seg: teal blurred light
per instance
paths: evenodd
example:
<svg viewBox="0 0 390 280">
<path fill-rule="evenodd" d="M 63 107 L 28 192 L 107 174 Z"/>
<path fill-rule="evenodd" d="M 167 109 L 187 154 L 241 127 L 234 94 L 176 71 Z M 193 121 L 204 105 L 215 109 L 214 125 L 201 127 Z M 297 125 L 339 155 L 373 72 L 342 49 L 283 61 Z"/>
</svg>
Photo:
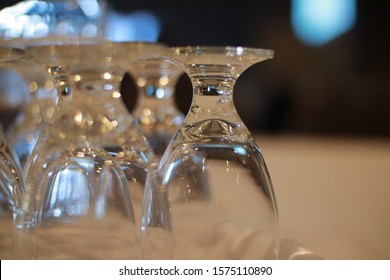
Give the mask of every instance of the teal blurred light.
<svg viewBox="0 0 390 280">
<path fill-rule="evenodd" d="M 333 40 L 351 29 L 354 25 L 356 21 L 356 0 L 292 0 L 291 11 L 291 18 L 293 30 L 300 41 L 312 46 L 321 46 Z"/>
</svg>

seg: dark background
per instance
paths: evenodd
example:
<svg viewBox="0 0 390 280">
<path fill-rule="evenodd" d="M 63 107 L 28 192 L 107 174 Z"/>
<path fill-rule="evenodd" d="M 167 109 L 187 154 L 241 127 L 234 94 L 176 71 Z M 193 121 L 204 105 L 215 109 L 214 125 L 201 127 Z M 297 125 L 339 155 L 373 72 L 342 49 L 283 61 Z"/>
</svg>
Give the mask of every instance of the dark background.
<svg viewBox="0 0 390 280">
<path fill-rule="evenodd" d="M 237 82 L 234 96 L 239 114 L 251 130 L 272 133 L 336 134 L 341 135 L 390 137 L 390 114 L 389 53 L 390 1 L 357 1 L 357 22 L 352 30 L 325 45 L 318 47 L 311 47 L 300 42 L 293 33 L 290 16 L 290 1 L 250 1 L 246 0 L 236 1 L 190 1 L 168 0 L 161 1 L 131 0 L 109 0 L 109 8 L 124 13 L 130 13 L 141 10 L 150 11 L 158 17 L 162 28 L 159 41 L 169 45 L 237 45 L 273 49 L 275 53 L 275 58 L 255 65 L 244 72 Z M 185 113 L 191 101 L 191 86 L 187 77 L 183 75 L 178 82 L 176 97 L 179 108 Z M 20 1 L 1 0 L 0 9 Z"/>
</svg>

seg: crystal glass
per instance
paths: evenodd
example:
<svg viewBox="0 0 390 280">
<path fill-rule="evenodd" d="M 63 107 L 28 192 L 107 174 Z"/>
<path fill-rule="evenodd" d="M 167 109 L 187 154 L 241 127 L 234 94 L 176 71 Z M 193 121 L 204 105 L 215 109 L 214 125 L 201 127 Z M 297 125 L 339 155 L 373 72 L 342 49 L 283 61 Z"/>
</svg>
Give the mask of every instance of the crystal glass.
<svg viewBox="0 0 390 280">
<path fill-rule="evenodd" d="M 18 166 L 15 162 L 13 154 L 9 148 L 3 133 L 0 130 L 0 224 L 1 222 L 0 231 L 0 259 L 14 259 L 13 250 L 13 237 L 14 217 L 17 211 L 23 190 L 24 187 L 22 177 Z"/>
<path fill-rule="evenodd" d="M 26 166 L 25 175 L 26 186 L 22 205 L 17 214 L 17 253 L 20 258 L 69 259 L 132 259 L 140 257 L 140 231 L 142 204 L 144 187 L 154 189 L 147 191 L 155 194 L 155 185 L 158 181 L 155 170 L 157 165 L 154 154 L 133 118 L 128 112 L 121 99 L 121 94 L 118 90 L 122 77 L 132 61 L 158 54 L 158 47 L 154 44 L 141 42 L 117 43 L 97 40 L 88 42 L 25 48 L 27 52 L 49 67 L 56 67 L 59 75 L 65 75 L 68 79 L 68 98 L 61 98 L 50 124 L 42 134 Z M 160 207 L 153 213 L 160 213 Z M 159 226 L 164 222 L 160 219 Z"/>
<path fill-rule="evenodd" d="M 10 146 L 19 160 L 23 172 L 27 161 L 32 152 L 43 129 L 49 124 L 60 99 L 69 98 L 70 93 L 66 71 L 61 71 L 61 66 L 58 58 L 54 55 L 49 46 L 53 45 L 82 43 L 92 43 L 93 39 L 90 38 L 86 39 L 62 37 L 44 37 L 46 38 L 31 39 L 27 41 L 23 42 L 23 48 L 28 50 L 28 54 L 24 55 L 22 61 L 16 64 L 12 65 L 23 76 L 26 94 L 29 96 L 28 100 L 16 117 L 7 128 L 6 133 L 9 140 Z M 42 58 L 46 56 L 43 63 L 36 60 L 36 57 Z"/>
<path fill-rule="evenodd" d="M 57 89 L 53 80 L 46 68 L 36 61 L 25 56 L 21 61 L 11 61 L 6 64 L 7 68 L 19 72 L 23 78 L 23 87 L 26 92 L 28 99 L 16 117 L 7 128 L 6 132 L 9 142 L 10 147 L 13 151 L 20 162 L 22 170 L 23 170 L 27 160 L 31 154 L 41 132 L 51 119 L 58 101 Z"/>
<path fill-rule="evenodd" d="M 130 73 L 136 82 L 138 93 L 138 102 L 132 114 L 137 120 L 144 134 L 154 150 L 157 156 L 161 156 L 165 150 L 172 137 L 181 125 L 185 115 L 178 109 L 175 103 L 174 95 L 176 83 L 178 79 L 183 72 L 181 68 L 166 60 L 162 59 L 155 59 L 142 61 L 133 65 L 130 70 Z"/>
<path fill-rule="evenodd" d="M 10 63 L 19 63 L 24 54 L 23 50 L 7 44 L 3 44 L 1 41 L 0 46 L 0 60 L 2 65 L 0 69 L 0 117 L 1 123 L 4 129 L 6 129 L 22 106 L 26 103 L 28 94 L 25 87 L 25 82 L 21 74 L 5 65 L 5 64 Z"/>
<path fill-rule="evenodd" d="M 278 229 L 277 206 L 272 184 L 262 153 L 251 134 L 240 118 L 234 106 L 233 89 L 236 81 L 246 69 L 256 63 L 273 58 L 273 50 L 238 47 L 201 47 L 172 47 L 166 58 L 181 66 L 191 79 L 193 86 L 193 99 L 191 107 L 182 125 L 168 146 L 162 158 L 159 168 L 169 201 L 172 232 L 174 238 L 173 259 L 276 259 L 279 240 Z"/>
<path fill-rule="evenodd" d="M 0 259 L 13 259 L 13 235 L 14 217 L 19 206 L 20 199 L 24 189 L 24 185 L 20 171 L 19 166 L 15 160 L 14 154 L 8 145 L 1 126 L 0 127 L 0 224 L 1 222 L 0 231 Z M 4 47 L 0 47 L 0 66 L 3 70 L 3 63 L 9 61 L 14 60 L 18 61 L 23 54 L 22 50 Z M 0 72 L 0 81 L 1 83 L 0 88 L 7 87 L 9 87 L 3 84 L 4 80 L 1 76 L 5 72 Z"/>
</svg>

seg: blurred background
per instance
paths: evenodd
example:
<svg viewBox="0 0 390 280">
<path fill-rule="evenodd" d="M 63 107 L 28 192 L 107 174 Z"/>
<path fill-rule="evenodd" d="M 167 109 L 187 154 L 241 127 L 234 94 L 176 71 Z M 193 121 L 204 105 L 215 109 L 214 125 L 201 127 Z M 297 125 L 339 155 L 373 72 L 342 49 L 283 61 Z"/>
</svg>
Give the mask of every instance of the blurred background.
<svg viewBox="0 0 390 280">
<path fill-rule="evenodd" d="M 254 65 L 239 78 L 235 91 L 237 109 L 245 124 L 253 131 L 273 133 L 337 134 L 342 135 L 388 137 L 390 133 L 389 116 L 390 99 L 389 68 L 389 41 L 385 32 L 390 26 L 390 1 L 340 0 L 307 0 L 217 1 L 211 0 L 185 1 L 173 0 L 157 1 L 133 0 L 129 1 L 115 0 L 100 1 L 94 0 L 77 0 L 87 13 L 92 14 L 98 2 L 105 9 L 99 18 L 100 25 L 84 28 L 88 31 L 102 33 L 105 37 L 115 40 L 143 40 L 158 41 L 172 46 L 179 45 L 239 45 L 251 47 L 273 49 L 276 53 L 274 59 Z M 17 5 L 20 1 L 2 0 L 0 4 L 0 31 L 3 38 L 29 36 L 29 32 L 8 34 L 4 31 L 12 24 L 23 30 L 23 23 L 33 29 L 36 21 L 36 31 L 40 23 L 35 16 L 39 11 L 29 11 L 30 20 L 17 20 L 24 10 L 20 8 L 11 10 L 5 8 Z M 191 101 L 191 86 L 188 78 L 183 74 L 177 85 L 176 100 L 180 109 L 185 113 Z M 7 127 L 21 102 L 1 96 L 0 116 L 3 127 Z M 135 95 L 126 101 L 131 108 L 135 102 Z M 128 78 L 129 87 L 133 82 Z M 73 1 L 59 1 L 64 3 Z"/>
</svg>

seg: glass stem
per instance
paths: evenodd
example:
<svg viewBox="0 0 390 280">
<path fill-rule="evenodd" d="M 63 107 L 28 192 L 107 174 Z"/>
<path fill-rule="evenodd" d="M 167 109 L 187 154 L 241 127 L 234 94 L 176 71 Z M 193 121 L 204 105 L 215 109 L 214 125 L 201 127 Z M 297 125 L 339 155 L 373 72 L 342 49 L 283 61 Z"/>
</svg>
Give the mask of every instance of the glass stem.
<svg viewBox="0 0 390 280">
<path fill-rule="evenodd" d="M 235 83 L 235 79 L 226 80 L 225 78 L 203 79 L 192 77 L 193 91 L 193 98 L 191 107 L 187 116 L 184 122 L 187 124 L 196 123 L 208 119 L 217 119 L 241 126 L 244 125 L 235 108 L 233 97 L 233 88 Z"/>
<path fill-rule="evenodd" d="M 233 88 L 236 80 L 232 78 L 220 77 L 216 77 L 211 79 L 191 77 L 193 86 L 193 98 L 191 107 L 183 123 L 184 127 L 183 134 L 194 140 L 205 141 L 214 141 L 241 142 L 247 141 L 248 137 L 253 138 L 238 114 L 235 107 L 233 97 Z"/>
</svg>

